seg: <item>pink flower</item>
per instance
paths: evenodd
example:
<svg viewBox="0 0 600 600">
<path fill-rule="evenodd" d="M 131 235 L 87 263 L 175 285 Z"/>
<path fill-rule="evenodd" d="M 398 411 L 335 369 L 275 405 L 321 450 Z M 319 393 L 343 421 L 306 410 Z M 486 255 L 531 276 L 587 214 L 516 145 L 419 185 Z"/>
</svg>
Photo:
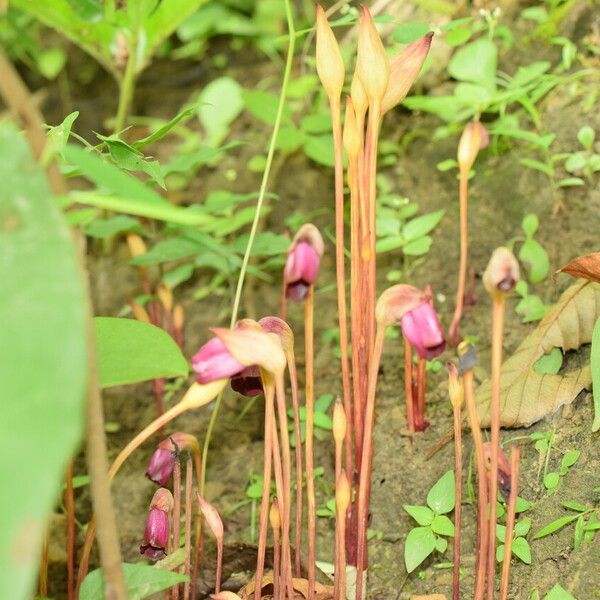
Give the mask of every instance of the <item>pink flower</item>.
<svg viewBox="0 0 600 600">
<path fill-rule="evenodd" d="M 288 251 L 287 259 L 284 271 L 285 297 L 298 302 L 303 301 L 307 296 L 309 287 L 314 283 L 319 273 L 320 261 L 324 249 L 323 240 L 317 228 L 310 223 L 302 226 L 297 233 Z"/>
<path fill-rule="evenodd" d="M 178 458 L 176 450 L 170 450 L 162 447 L 158 447 L 151 456 L 146 472 L 146 476 L 155 483 L 160 486 L 164 486 L 170 478 Z"/>
<path fill-rule="evenodd" d="M 202 384 L 206 384 L 219 379 L 231 377 L 243 371 L 244 366 L 236 360 L 226 348 L 224 344 L 219 338 L 215 337 L 210 340 L 202 346 L 192 359 L 192 367 L 197 375 L 197 381 Z"/>
<path fill-rule="evenodd" d="M 404 314 L 401 319 L 401 325 L 403 333 L 410 343 L 416 350 L 420 357 L 429 360 L 441 354 L 445 348 L 445 341 L 438 315 L 430 302 L 423 302 L 422 304 Z"/>
<path fill-rule="evenodd" d="M 166 549 L 168 545 L 169 537 L 169 513 L 172 509 L 173 505 L 173 497 L 169 490 L 160 487 L 155 493 L 152 500 L 149 513 L 146 522 L 144 537 L 140 549 L 141 554 L 153 560 L 157 560 L 166 556 Z"/>
<path fill-rule="evenodd" d="M 256 366 L 251 366 L 245 368 L 239 373 L 231 377 L 230 385 L 233 390 L 247 397 L 251 397 L 259 395 L 263 393 L 263 388 L 259 368 Z"/>
</svg>

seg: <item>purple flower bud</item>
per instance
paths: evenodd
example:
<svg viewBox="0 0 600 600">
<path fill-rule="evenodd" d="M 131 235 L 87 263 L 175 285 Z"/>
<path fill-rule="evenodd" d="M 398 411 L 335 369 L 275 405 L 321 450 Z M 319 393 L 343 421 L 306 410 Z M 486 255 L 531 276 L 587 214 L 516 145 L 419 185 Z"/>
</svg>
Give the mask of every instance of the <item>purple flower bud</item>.
<svg viewBox="0 0 600 600">
<path fill-rule="evenodd" d="M 178 459 L 176 450 L 169 450 L 165 448 L 158 447 L 151 456 L 146 472 L 146 476 L 155 483 L 160 486 L 164 486 L 170 478 Z"/>
<path fill-rule="evenodd" d="M 152 508 L 148 515 L 146 523 L 143 541 L 140 547 L 140 553 L 148 558 L 154 560 L 158 560 L 166 556 L 166 549 L 168 544 L 169 534 L 169 517 L 168 513 L 158 508 Z"/>
<path fill-rule="evenodd" d="M 206 384 L 219 379 L 230 377 L 239 373 L 244 369 L 244 365 L 240 363 L 229 353 L 224 344 L 219 338 L 215 337 L 210 340 L 202 346 L 192 359 L 192 368 L 196 372 L 198 384 Z"/>
<path fill-rule="evenodd" d="M 311 224 L 306 224 L 301 227 L 290 246 L 284 271 L 285 292 L 287 298 L 299 302 L 305 300 L 309 288 L 315 281 L 318 275 L 320 266 L 320 259 L 323 253 L 323 240 L 317 228 Z"/>
<path fill-rule="evenodd" d="M 245 368 L 239 373 L 231 377 L 231 388 L 235 391 L 247 397 L 253 397 L 262 394 L 263 392 L 262 380 L 260 376 L 260 369 L 256 366 L 251 366 Z"/>
<path fill-rule="evenodd" d="M 401 325 L 403 333 L 410 343 L 416 350 L 420 357 L 429 360 L 440 355 L 445 350 L 445 342 L 443 333 L 438 316 L 432 305 L 428 302 L 423 302 L 422 304 L 404 314 L 401 319 Z"/>
</svg>

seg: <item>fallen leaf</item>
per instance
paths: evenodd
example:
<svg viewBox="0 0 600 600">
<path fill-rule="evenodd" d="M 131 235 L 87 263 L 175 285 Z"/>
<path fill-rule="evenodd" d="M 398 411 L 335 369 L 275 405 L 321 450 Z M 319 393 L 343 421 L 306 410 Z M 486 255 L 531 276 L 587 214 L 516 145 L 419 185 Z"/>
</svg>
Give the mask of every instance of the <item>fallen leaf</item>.
<svg viewBox="0 0 600 600">
<path fill-rule="evenodd" d="M 294 591 L 295 600 L 305 600 L 308 596 L 308 580 L 299 578 L 293 578 L 292 581 Z M 315 600 L 333 600 L 333 587 L 320 584 L 316 581 L 315 590 Z M 243 600 L 249 600 L 254 597 L 254 592 L 256 585 L 254 577 L 239 593 Z M 262 586 L 263 590 L 273 584 L 273 572 L 268 572 L 263 575 L 262 582 Z M 262 599 L 271 598 L 271 595 L 265 595 L 261 594 Z"/>
<path fill-rule="evenodd" d="M 501 425 L 507 427 L 529 426 L 557 410 L 560 406 L 571 403 L 582 390 L 590 387 L 592 380 L 590 366 L 569 371 L 563 375 L 539 373 L 534 370 L 534 365 L 540 357 L 557 347 L 565 351 L 578 349 L 582 344 L 590 343 L 595 322 L 600 313 L 600 285 L 588 281 L 578 283 L 568 288 L 531 334 L 527 336 L 501 368 Z M 488 378 L 478 389 L 476 395 L 479 416 L 482 426 L 486 427 L 490 424 L 489 412 L 491 393 L 491 384 Z"/>
<path fill-rule="evenodd" d="M 595 282 L 600 282 L 600 252 L 597 252 L 578 257 L 572 260 L 563 267 L 557 271 L 557 273 L 562 272 L 577 278 L 581 278 Z"/>
</svg>

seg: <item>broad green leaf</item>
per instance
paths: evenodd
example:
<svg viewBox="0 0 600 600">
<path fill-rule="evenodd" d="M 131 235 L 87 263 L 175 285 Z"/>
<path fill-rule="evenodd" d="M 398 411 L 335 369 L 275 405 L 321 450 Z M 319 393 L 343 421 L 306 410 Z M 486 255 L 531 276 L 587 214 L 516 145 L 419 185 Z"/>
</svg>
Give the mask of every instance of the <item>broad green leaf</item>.
<svg viewBox="0 0 600 600">
<path fill-rule="evenodd" d="M 538 283 L 544 280 L 548 274 L 550 269 L 548 254 L 541 244 L 534 239 L 528 237 L 522 245 L 518 254 L 519 260 L 527 264 L 529 271 L 529 278 L 532 283 Z"/>
<path fill-rule="evenodd" d="M 169 571 L 142 563 L 128 564 L 123 562 L 123 569 L 126 583 L 128 600 L 140 600 L 158 592 L 165 590 L 176 584 L 185 582 L 188 578 L 182 574 Z M 102 569 L 96 569 L 88 574 L 82 583 L 79 596 L 80 600 L 104 600 L 104 582 Z"/>
<path fill-rule="evenodd" d="M 406 512 L 416 520 L 419 525 L 424 526 L 430 526 L 435 516 L 434 512 L 430 508 L 426 506 L 414 505 L 404 505 L 403 507 Z"/>
<path fill-rule="evenodd" d="M 279 102 L 279 96 L 272 93 L 259 90 L 243 90 L 241 94 L 244 104 L 249 111 L 258 119 L 269 126 L 273 126 L 276 118 Z M 283 122 L 287 124 L 290 119 L 290 114 L 289 107 L 285 107 L 283 114 Z"/>
<path fill-rule="evenodd" d="M 194 105 L 195 106 L 188 107 L 180 111 L 177 115 L 151 134 L 143 138 L 132 143 L 132 147 L 138 150 L 151 143 L 159 140 L 165 137 L 178 123 L 191 117 L 198 110 L 198 106 Z"/>
<path fill-rule="evenodd" d="M 551 165 L 546 164 L 534 159 L 528 158 L 523 158 L 518 161 L 522 164 L 528 167 L 539 171 L 545 173 L 548 177 L 552 177 L 554 173 L 554 170 Z"/>
<path fill-rule="evenodd" d="M 562 179 L 557 183 L 558 187 L 570 187 L 581 186 L 585 185 L 585 181 L 581 178 L 577 177 L 568 177 Z"/>
<path fill-rule="evenodd" d="M 579 516 L 579 514 L 573 514 L 571 515 L 565 516 L 555 520 L 548 524 L 538 531 L 533 535 L 533 539 L 538 539 L 549 535 L 557 531 L 576 520 Z"/>
<path fill-rule="evenodd" d="M 420 22 L 415 22 L 411 23 L 402 23 L 393 30 L 392 37 L 394 42 L 402 44 L 408 44 L 418 39 L 428 33 L 431 29 L 428 24 Z"/>
<path fill-rule="evenodd" d="M 526 564 L 531 564 L 532 559 L 530 546 L 526 539 L 522 537 L 518 537 L 513 540 L 512 549 L 512 553 L 516 556 L 523 562 Z"/>
<path fill-rule="evenodd" d="M 136 265 L 153 265 L 195 256 L 206 250 L 205 246 L 193 240 L 183 237 L 173 237 L 159 242 L 152 247 L 146 254 L 138 256 L 130 260 L 130 263 Z"/>
<path fill-rule="evenodd" d="M 331 418 L 327 415 L 321 412 L 314 412 L 314 423 L 315 427 L 327 430 L 332 430 L 333 424 Z"/>
<path fill-rule="evenodd" d="M 402 232 L 404 238 L 408 241 L 412 241 L 424 236 L 433 230 L 438 224 L 446 212 L 444 210 L 440 210 L 417 217 L 411 220 L 404 225 Z"/>
<path fill-rule="evenodd" d="M 315 135 L 308 136 L 303 148 L 306 155 L 311 159 L 319 164 L 329 167 L 334 167 L 334 153 L 332 136 L 328 134 L 315 136 Z"/>
<path fill-rule="evenodd" d="M 47 135 L 52 144 L 53 150 L 58 153 L 62 152 L 68 141 L 73 124 L 79 115 L 79 111 L 75 111 L 66 116 L 60 125 L 48 127 Z"/>
<path fill-rule="evenodd" d="M 517 498 L 515 510 L 516 513 L 520 513 L 525 512 L 531 509 L 532 505 L 533 504 L 529 501 L 524 499 L 519 496 Z"/>
<path fill-rule="evenodd" d="M 595 324 L 592 337 L 591 350 L 591 358 L 590 356 L 593 385 L 594 417 L 592 427 L 592 431 L 595 432 L 600 429 L 600 318 L 598 318 Z"/>
<path fill-rule="evenodd" d="M 408 573 L 410 573 L 417 567 L 435 550 L 436 544 L 436 536 L 429 527 L 418 527 L 412 529 L 408 534 L 405 542 L 404 555 L 405 565 Z"/>
<path fill-rule="evenodd" d="M 96 219 L 87 225 L 84 230 L 85 234 L 91 237 L 104 239 L 120 233 L 129 232 L 133 232 L 142 233 L 143 229 L 138 220 L 126 215 L 119 215 L 105 219 Z"/>
<path fill-rule="evenodd" d="M 587 510 L 587 507 L 584 505 L 579 503 L 568 501 L 564 501 L 560 504 L 564 507 L 570 510 L 574 510 L 579 512 L 583 512 Z"/>
<path fill-rule="evenodd" d="M 531 527 L 532 521 L 530 518 L 525 518 L 520 520 L 515 524 L 514 531 L 514 537 L 525 537 L 528 533 Z"/>
<path fill-rule="evenodd" d="M 391 251 L 399 248 L 403 246 L 406 242 L 402 235 L 393 236 L 387 237 L 377 240 L 376 245 L 376 252 L 379 254 Z"/>
<path fill-rule="evenodd" d="M 574 530 L 574 549 L 578 550 L 581 545 L 583 541 L 585 532 L 584 527 L 584 515 L 580 515 L 580 517 L 576 520 Z"/>
<path fill-rule="evenodd" d="M 325 413 L 331 405 L 334 399 L 333 394 L 323 394 L 316 400 L 314 406 L 315 412 Z"/>
<path fill-rule="evenodd" d="M 552 588 L 546 595 L 543 600 L 578 600 L 565 590 L 561 585 L 557 583 Z"/>
<path fill-rule="evenodd" d="M 465 81 L 479 84 L 486 88 L 489 92 L 494 92 L 496 88 L 495 82 L 497 63 L 497 49 L 494 43 L 486 38 L 479 38 L 457 50 L 452 57 L 448 65 L 448 72 L 454 78 L 460 81 Z"/>
<path fill-rule="evenodd" d="M 431 524 L 431 528 L 433 532 L 438 534 L 446 536 L 453 537 L 455 532 L 454 524 L 452 522 L 447 516 L 443 515 L 436 515 Z"/>
<path fill-rule="evenodd" d="M 301 121 L 300 126 L 303 131 L 310 134 L 319 134 L 331 132 L 331 118 L 328 110 L 327 112 L 316 113 L 305 116 Z"/>
<path fill-rule="evenodd" d="M 403 246 L 403 250 L 404 254 L 411 256 L 422 256 L 428 252 L 432 244 L 432 238 L 427 235 L 422 237 L 418 238 L 407 243 Z"/>
<path fill-rule="evenodd" d="M 522 221 L 522 228 L 525 234 L 528 238 L 532 237 L 538 229 L 539 225 L 539 220 L 536 214 L 530 213 L 525 216 Z"/>
<path fill-rule="evenodd" d="M 560 480 L 560 476 L 558 472 L 550 472 L 545 475 L 543 482 L 545 487 L 548 491 L 552 491 L 557 487 Z"/>
<path fill-rule="evenodd" d="M 85 297 L 76 259 L 73 241 L 63 216 L 53 199 L 42 171 L 31 156 L 25 137 L 10 124 L 4 122 L 0 127 L 0 220 L 0 396 L 0 499 L 0 598 L 26 599 L 33 588 L 41 553 L 42 536 L 47 526 L 47 520 L 59 494 L 66 463 L 75 450 L 83 429 L 87 367 Z"/>
<path fill-rule="evenodd" d="M 437 514 L 444 514 L 449 512 L 454 508 L 455 498 L 455 486 L 454 471 L 450 470 L 445 473 L 431 488 L 427 496 L 427 505 Z"/>
<path fill-rule="evenodd" d="M 570 450 L 564 455 L 561 461 L 561 465 L 560 467 L 561 471 L 565 471 L 575 464 L 579 458 L 581 454 L 581 452 L 577 450 Z"/>
<path fill-rule="evenodd" d="M 589 126 L 584 126 L 580 128 L 577 134 L 577 138 L 583 147 L 588 150 L 591 150 L 594 142 L 595 137 L 595 133 L 593 129 Z"/>
<path fill-rule="evenodd" d="M 536 61 L 524 66 L 519 67 L 516 74 L 512 79 L 507 89 L 513 89 L 518 88 L 527 84 L 538 78 L 549 70 L 552 65 L 547 61 Z"/>
<path fill-rule="evenodd" d="M 165 331 L 153 325 L 126 318 L 96 317 L 94 321 L 95 326 L 99 377 L 101 386 L 105 388 L 117 385 L 130 384 L 162 377 L 171 377 L 186 376 L 188 372 L 188 363 L 175 342 Z"/>
<path fill-rule="evenodd" d="M 241 86 L 231 77 L 222 77 L 213 81 L 205 87 L 199 97 L 198 117 L 207 133 L 207 137 L 212 145 L 217 145 L 227 136 L 229 125 L 235 120 L 242 110 L 244 105 Z"/>
<path fill-rule="evenodd" d="M 585 166 L 586 162 L 585 157 L 583 153 L 578 152 L 570 155 L 565 162 L 564 166 L 567 171 L 571 173 L 575 173 L 582 170 Z"/>
<path fill-rule="evenodd" d="M 559 372 L 563 362 L 563 356 L 560 348 L 554 347 L 549 353 L 544 355 L 537 360 L 533 368 L 537 373 L 546 374 L 556 374 Z"/>
</svg>

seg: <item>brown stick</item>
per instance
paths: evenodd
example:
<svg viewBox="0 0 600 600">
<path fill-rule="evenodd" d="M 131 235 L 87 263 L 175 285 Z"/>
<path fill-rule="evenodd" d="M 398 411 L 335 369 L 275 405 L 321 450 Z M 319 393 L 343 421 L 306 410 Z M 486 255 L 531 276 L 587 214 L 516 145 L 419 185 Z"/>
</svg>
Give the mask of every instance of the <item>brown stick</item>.
<svg viewBox="0 0 600 600">
<path fill-rule="evenodd" d="M 453 405 L 454 421 L 455 470 L 455 524 L 453 578 L 453 600 L 460 600 L 460 569 L 461 547 L 461 528 L 462 506 L 462 424 L 461 403 L 457 402 Z"/>
<path fill-rule="evenodd" d="M 173 472 L 173 497 L 174 499 L 172 515 L 173 522 L 172 533 L 172 551 L 174 552 L 178 550 L 180 545 L 180 528 L 181 506 L 181 469 L 179 460 L 176 460 Z M 179 585 L 174 585 L 171 589 L 171 600 L 178 600 L 179 596 Z M 178 567 L 175 571 L 176 572 L 180 571 Z"/>
<path fill-rule="evenodd" d="M 507 514 L 506 532 L 504 550 L 504 555 L 500 591 L 500 600 L 507 600 L 510 575 L 513 535 L 515 523 L 516 505 L 518 493 L 520 464 L 520 448 L 514 445 L 511 449 L 511 474 L 510 493 Z"/>
<path fill-rule="evenodd" d="M 272 459 L 274 411 L 274 383 L 269 374 L 263 372 L 262 374 L 265 397 L 265 434 L 263 460 L 263 490 L 261 502 L 259 529 L 258 551 L 255 580 L 256 584 L 254 595 L 254 600 L 261 600 L 262 583 L 264 571 L 267 537 L 269 521 L 270 489 L 272 474 Z"/>
<path fill-rule="evenodd" d="M 273 548 L 274 552 L 273 575 L 273 596 L 274 600 L 278 600 L 282 597 L 280 590 L 281 568 L 281 542 L 280 529 L 277 527 L 272 527 L 274 540 L 274 544 Z M 278 498 L 274 498 L 273 502 L 278 502 Z"/>
<path fill-rule="evenodd" d="M 425 404 L 426 370 L 426 359 L 419 357 L 417 376 L 417 422 L 421 424 L 425 428 Z"/>
<path fill-rule="evenodd" d="M 191 598 L 195 600 L 197 596 L 196 592 L 201 561 L 203 553 L 203 548 L 202 525 L 203 521 L 200 508 L 197 505 L 196 513 L 195 536 L 194 534 L 195 543 L 193 568 L 192 569 L 191 594 Z M 202 479 L 202 459 L 200 451 L 193 454 L 194 468 L 196 475 L 197 486 L 199 486 Z"/>
<path fill-rule="evenodd" d="M 492 338 L 491 395 L 491 452 L 489 509 L 488 564 L 488 581 L 487 596 L 488 600 L 493 600 L 494 594 L 496 555 L 496 535 L 498 479 L 498 464 L 500 421 L 500 374 L 502 363 L 502 350 L 505 298 L 505 294 L 496 294 L 493 300 Z"/>
<path fill-rule="evenodd" d="M 189 600 L 190 596 L 191 559 L 191 534 L 193 502 L 193 460 L 189 453 L 186 461 L 185 482 L 185 523 L 184 544 L 185 554 L 184 573 L 189 579 L 184 582 L 183 595 L 183 600 Z"/>
<path fill-rule="evenodd" d="M 451 324 L 448 330 L 448 340 L 453 345 L 457 345 L 459 341 L 459 328 L 463 310 L 468 260 L 468 170 L 462 169 L 460 173 L 459 193 L 460 213 L 460 258 L 455 310 Z"/>
<path fill-rule="evenodd" d="M 334 600 L 345 600 L 346 596 L 346 551 L 345 547 L 346 525 L 346 517 L 347 507 L 342 507 L 336 506 L 336 543 L 334 593 Z M 339 485 L 340 478 L 336 479 Z"/>
<path fill-rule="evenodd" d="M 74 468 L 72 459 L 67 466 L 65 481 L 66 480 L 65 494 L 64 498 L 66 514 L 66 528 L 67 578 L 67 594 L 68 600 L 73 600 L 75 595 L 75 558 L 76 550 L 75 541 L 76 537 L 75 526 L 75 499 L 73 483 Z"/>
<path fill-rule="evenodd" d="M 314 451 L 313 447 L 314 437 L 314 328 L 313 320 L 314 314 L 314 286 L 310 285 L 304 304 L 305 356 L 305 392 L 306 426 L 305 456 L 306 470 L 308 529 L 307 543 L 308 547 L 308 600 L 314 600 L 315 595 L 316 575 L 316 506 L 314 482 Z"/>
<path fill-rule="evenodd" d="M 48 525 L 43 535 L 41 557 L 38 579 L 38 584 L 39 596 L 43 598 L 48 597 L 48 564 L 49 542 L 49 536 Z"/>
<path fill-rule="evenodd" d="M 363 577 L 366 564 L 366 540 L 371 480 L 375 415 L 375 408 L 377 377 L 382 354 L 385 330 L 385 326 L 378 326 L 373 353 L 370 360 L 368 381 L 369 385 L 365 414 L 363 448 L 358 495 L 357 546 L 357 557 L 356 600 L 362 600 Z"/>
<path fill-rule="evenodd" d="M 413 367 L 412 356 L 412 347 L 408 339 L 404 336 L 404 390 L 407 416 L 406 414 L 408 429 L 411 434 L 415 432 L 415 427 L 414 404 L 412 382 L 412 371 Z"/>
<path fill-rule="evenodd" d="M 488 535 L 487 508 L 488 502 L 488 490 L 483 445 L 483 440 L 476 409 L 473 386 L 473 371 L 469 369 L 463 375 L 465 398 L 475 451 L 478 479 L 478 528 L 477 565 L 474 600 L 483 600 L 485 589 L 487 559 Z"/>
<path fill-rule="evenodd" d="M 340 98 L 329 98 L 332 122 L 334 149 L 335 171 L 335 225 L 336 247 L 336 273 L 338 316 L 340 332 L 341 367 L 342 371 L 343 403 L 347 415 L 351 414 L 351 390 L 348 345 L 347 314 L 344 243 L 344 181 L 342 132 Z M 345 438 L 345 449 L 346 463 L 350 464 L 352 451 L 350 435 Z M 312 599 L 309 590 L 309 600 Z"/>
</svg>

